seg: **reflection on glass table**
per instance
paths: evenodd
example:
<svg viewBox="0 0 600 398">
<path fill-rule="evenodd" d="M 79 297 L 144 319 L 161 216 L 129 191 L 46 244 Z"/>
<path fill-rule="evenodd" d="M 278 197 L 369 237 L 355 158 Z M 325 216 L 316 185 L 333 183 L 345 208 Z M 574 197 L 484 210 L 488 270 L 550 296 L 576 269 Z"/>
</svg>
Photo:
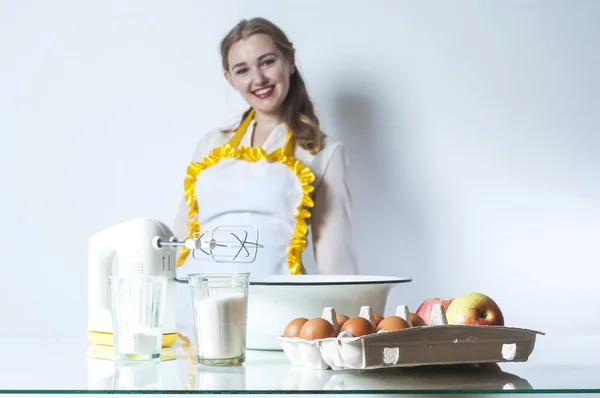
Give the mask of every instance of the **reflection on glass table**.
<svg viewBox="0 0 600 398">
<path fill-rule="evenodd" d="M 118 390 L 135 390 L 140 391 L 161 390 L 232 391 L 263 391 L 267 390 L 292 391 L 316 391 L 320 390 L 339 391 L 383 390 L 496 390 L 525 391 L 534 389 L 527 380 L 516 375 L 505 372 L 497 365 L 484 365 L 437 366 L 414 368 L 402 368 L 373 371 L 354 371 L 336 372 L 310 369 L 299 367 L 287 367 L 284 372 L 270 377 L 262 372 L 248 371 L 247 366 L 221 367 L 198 366 L 186 375 L 178 361 L 167 361 L 157 364 L 116 364 L 106 360 L 90 359 L 88 365 L 88 389 L 97 391 Z"/>
<path fill-rule="evenodd" d="M 158 364 L 154 363 L 144 364 L 129 364 L 117 363 L 115 366 L 115 372 L 113 378 L 113 390 L 160 390 L 164 388 L 163 385 L 161 371 L 166 368 L 162 368 Z"/>
<path fill-rule="evenodd" d="M 246 379 L 246 370 L 245 366 L 238 366 L 234 367 L 201 367 L 197 369 L 194 375 L 195 380 L 194 385 L 194 390 L 201 391 L 243 391 L 248 389 L 248 385 Z"/>
<path fill-rule="evenodd" d="M 503 372 L 498 365 L 483 366 L 471 365 L 462 365 L 458 366 L 434 366 L 410 368 L 383 369 L 376 372 L 365 371 L 359 372 L 337 372 L 330 374 L 308 369 L 296 368 L 291 368 L 283 382 L 282 389 L 291 390 L 398 390 L 532 390 L 532 386 L 524 379 L 509 373 Z"/>
<path fill-rule="evenodd" d="M 236 392 L 265 393 L 281 391 L 306 393 L 313 392 L 372 394 L 410 393 L 421 394 L 425 391 L 435 393 L 456 392 L 484 394 L 517 392 L 528 393 L 560 393 L 568 395 L 582 391 L 600 393 L 600 336 L 588 336 L 579 338 L 555 338 L 543 340 L 535 354 L 528 362 L 478 365 L 433 366 L 410 368 L 394 368 L 374 370 L 316 370 L 292 365 L 282 352 L 249 350 L 247 360 L 242 366 L 228 367 L 216 367 L 197 365 L 179 344 L 169 349 L 161 363 L 132 365 L 114 362 L 103 350 L 90 350 L 89 344 L 84 338 L 26 338 L 0 339 L 0 349 L 4 353 L 0 360 L 0 392 L 15 395 L 19 392 L 65 394 L 75 392 L 84 393 L 120 391 L 124 393 L 139 392 L 167 391 L 173 394 L 180 392 Z M 93 354 L 103 358 L 89 357 Z"/>
<path fill-rule="evenodd" d="M 184 376 L 181 371 L 181 367 L 178 361 L 165 361 L 158 363 L 124 363 L 114 362 L 110 360 L 90 358 L 88 360 L 88 390 L 95 391 L 103 391 L 116 390 L 129 391 L 133 390 L 138 391 L 144 391 L 181 390 L 183 386 Z"/>
</svg>

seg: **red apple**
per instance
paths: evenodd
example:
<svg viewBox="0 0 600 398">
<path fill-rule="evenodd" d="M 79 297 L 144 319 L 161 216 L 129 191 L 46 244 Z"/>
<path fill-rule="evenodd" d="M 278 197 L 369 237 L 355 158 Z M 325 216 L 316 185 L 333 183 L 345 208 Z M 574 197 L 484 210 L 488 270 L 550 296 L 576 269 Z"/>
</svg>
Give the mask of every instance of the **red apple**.
<svg viewBox="0 0 600 398">
<path fill-rule="evenodd" d="M 420 316 L 427 325 L 429 325 L 431 313 L 432 309 L 435 304 L 441 304 L 446 311 L 453 300 L 452 298 L 429 298 L 420 305 L 415 312 L 416 315 Z"/>
<path fill-rule="evenodd" d="M 493 299 L 481 293 L 467 293 L 456 298 L 446 310 L 446 316 L 449 324 L 462 325 L 477 325 L 504 326 L 504 319 L 503 314 L 499 307 Z"/>
</svg>

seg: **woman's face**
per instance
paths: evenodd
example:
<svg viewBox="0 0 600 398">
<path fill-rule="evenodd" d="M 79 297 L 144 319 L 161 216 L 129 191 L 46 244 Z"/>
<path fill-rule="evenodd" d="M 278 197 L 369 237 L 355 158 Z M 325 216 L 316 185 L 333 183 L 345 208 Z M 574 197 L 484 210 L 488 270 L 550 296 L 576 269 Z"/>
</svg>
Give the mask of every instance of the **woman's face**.
<svg viewBox="0 0 600 398">
<path fill-rule="evenodd" d="M 255 34 L 234 44 L 230 49 L 228 58 L 229 64 L 229 70 L 225 72 L 225 76 L 233 87 L 241 94 L 248 104 L 258 112 L 269 114 L 278 113 L 280 107 L 287 95 L 289 90 L 290 75 L 294 72 L 294 65 L 284 58 L 283 54 L 279 51 L 270 37 L 264 34 Z"/>
</svg>

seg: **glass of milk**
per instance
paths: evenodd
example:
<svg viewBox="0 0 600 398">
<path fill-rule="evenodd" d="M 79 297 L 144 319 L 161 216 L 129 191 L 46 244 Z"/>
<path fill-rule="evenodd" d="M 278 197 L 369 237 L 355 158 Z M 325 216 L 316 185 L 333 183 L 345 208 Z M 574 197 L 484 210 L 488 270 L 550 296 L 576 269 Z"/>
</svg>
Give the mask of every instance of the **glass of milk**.
<svg viewBox="0 0 600 398">
<path fill-rule="evenodd" d="M 162 344 L 162 332 L 166 302 L 167 282 L 167 276 L 127 276 L 123 277 L 111 276 L 109 278 L 111 309 L 114 343 L 114 353 L 116 361 L 160 361 L 160 355 Z"/>
<path fill-rule="evenodd" d="M 246 327 L 249 278 L 250 273 L 200 273 L 188 275 L 188 281 L 191 291 L 192 307 L 197 359 L 199 364 L 210 365 L 240 365 L 245 361 L 246 349 Z"/>
</svg>

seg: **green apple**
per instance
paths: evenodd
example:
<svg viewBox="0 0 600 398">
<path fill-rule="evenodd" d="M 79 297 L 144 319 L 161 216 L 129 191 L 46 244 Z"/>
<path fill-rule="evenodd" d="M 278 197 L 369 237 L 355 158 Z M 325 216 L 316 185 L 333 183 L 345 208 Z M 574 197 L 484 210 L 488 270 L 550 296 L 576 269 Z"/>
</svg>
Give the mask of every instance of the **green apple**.
<svg viewBox="0 0 600 398">
<path fill-rule="evenodd" d="M 448 324 L 461 325 L 476 325 L 499 326 L 504 326 L 504 317 L 502 312 L 496 302 L 488 296 L 480 293 L 473 292 L 464 294 L 456 297 L 448 307 L 446 313 Z"/>
</svg>

